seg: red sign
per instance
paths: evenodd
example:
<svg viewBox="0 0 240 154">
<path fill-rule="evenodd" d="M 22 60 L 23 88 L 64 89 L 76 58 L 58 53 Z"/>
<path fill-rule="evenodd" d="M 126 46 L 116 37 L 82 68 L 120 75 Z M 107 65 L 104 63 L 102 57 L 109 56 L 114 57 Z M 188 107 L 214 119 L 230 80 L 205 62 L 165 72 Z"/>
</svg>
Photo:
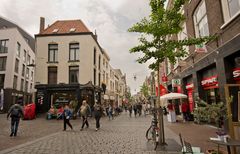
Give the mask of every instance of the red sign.
<svg viewBox="0 0 240 154">
<path fill-rule="evenodd" d="M 168 80 L 166 74 L 165 76 L 165 72 L 162 76 L 162 82 L 167 82 Z"/>
<path fill-rule="evenodd" d="M 167 89 L 162 85 L 160 83 L 160 96 L 165 95 L 167 93 Z M 158 96 L 158 87 L 156 87 L 156 96 Z"/>
<path fill-rule="evenodd" d="M 218 88 L 218 84 L 217 77 L 219 76 L 215 75 L 217 76 L 213 76 L 211 77 L 205 78 L 201 81 L 201 85 L 205 88 L 209 89 L 210 88 Z"/>
<path fill-rule="evenodd" d="M 191 89 L 189 92 L 188 90 L 188 94 L 189 106 L 190 112 L 192 112 L 194 108 L 193 94 L 193 92 Z"/>
<path fill-rule="evenodd" d="M 233 69 L 233 79 L 236 80 L 240 80 L 240 68 L 237 68 Z"/>
<path fill-rule="evenodd" d="M 187 90 L 191 90 L 195 88 L 194 87 L 193 83 L 190 84 L 189 82 L 187 85 L 186 83 L 186 88 Z"/>
</svg>

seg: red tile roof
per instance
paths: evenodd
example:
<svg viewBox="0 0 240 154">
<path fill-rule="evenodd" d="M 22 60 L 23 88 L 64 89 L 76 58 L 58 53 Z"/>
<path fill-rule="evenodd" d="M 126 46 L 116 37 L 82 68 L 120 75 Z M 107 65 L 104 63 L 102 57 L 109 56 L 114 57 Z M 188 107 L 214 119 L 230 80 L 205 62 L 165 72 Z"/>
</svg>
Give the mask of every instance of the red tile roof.
<svg viewBox="0 0 240 154">
<path fill-rule="evenodd" d="M 85 25 L 81 20 L 59 20 L 57 21 L 45 29 L 40 33 L 40 35 L 49 34 L 58 34 L 75 33 L 80 33 L 91 32 Z M 74 32 L 70 32 L 71 27 L 72 28 L 75 28 L 75 31 Z M 52 32 L 56 29 L 58 29 L 57 32 Z"/>
</svg>

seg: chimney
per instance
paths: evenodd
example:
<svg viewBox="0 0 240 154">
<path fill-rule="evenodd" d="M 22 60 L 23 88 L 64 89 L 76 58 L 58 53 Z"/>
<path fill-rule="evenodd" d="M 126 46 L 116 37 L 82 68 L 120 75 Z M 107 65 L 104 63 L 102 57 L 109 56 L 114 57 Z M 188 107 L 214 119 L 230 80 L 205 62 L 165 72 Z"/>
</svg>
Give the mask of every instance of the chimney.
<svg viewBox="0 0 240 154">
<path fill-rule="evenodd" d="M 45 28 L 45 18 L 44 17 L 40 17 L 40 29 L 39 33 L 42 33 Z"/>
<path fill-rule="evenodd" d="M 95 29 L 95 33 L 94 36 L 97 42 L 97 33 Z"/>
</svg>

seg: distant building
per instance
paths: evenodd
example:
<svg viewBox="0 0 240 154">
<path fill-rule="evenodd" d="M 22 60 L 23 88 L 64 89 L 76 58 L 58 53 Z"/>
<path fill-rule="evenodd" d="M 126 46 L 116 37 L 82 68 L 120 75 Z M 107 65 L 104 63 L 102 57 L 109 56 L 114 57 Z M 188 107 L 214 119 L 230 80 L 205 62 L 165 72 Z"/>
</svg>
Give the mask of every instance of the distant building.
<svg viewBox="0 0 240 154">
<path fill-rule="evenodd" d="M 34 85 L 34 67 L 30 67 L 35 63 L 35 54 L 34 50 L 35 44 L 34 38 L 32 37 L 26 32 L 16 24 L 1 17 L 0 18 L 0 90 L 1 102 L 0 108 L 6 111 L 9 109 L 10 105 L 15 102 L 19 102 L 23 105 L 30 103 L 33 99 Z"/>
</svg>

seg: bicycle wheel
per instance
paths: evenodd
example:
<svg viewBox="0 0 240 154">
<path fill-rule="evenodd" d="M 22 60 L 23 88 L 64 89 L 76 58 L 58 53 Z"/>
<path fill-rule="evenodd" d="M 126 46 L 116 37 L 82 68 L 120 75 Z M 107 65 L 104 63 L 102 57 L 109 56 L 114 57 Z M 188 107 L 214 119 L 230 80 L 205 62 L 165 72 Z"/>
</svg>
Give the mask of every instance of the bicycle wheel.
<svg viewBox="0 0 240 154">
<path fill-rule="evenodd" d="M 154 134 L 154 138 L 153 136 L 154 140 L 153 138 L 154 144 L 154 150 L 156 150 L 159 143 L 159 135 L 157 130 L 154 130 L 153 132 Z"/>
<path fill-rule="evenodd" d="M 146 132 L 146 139 L 149 140 L 147 141 L 152 140 L 152 133 L 151 135 L 152 126 L 150 126 Z"/>
</svg>

